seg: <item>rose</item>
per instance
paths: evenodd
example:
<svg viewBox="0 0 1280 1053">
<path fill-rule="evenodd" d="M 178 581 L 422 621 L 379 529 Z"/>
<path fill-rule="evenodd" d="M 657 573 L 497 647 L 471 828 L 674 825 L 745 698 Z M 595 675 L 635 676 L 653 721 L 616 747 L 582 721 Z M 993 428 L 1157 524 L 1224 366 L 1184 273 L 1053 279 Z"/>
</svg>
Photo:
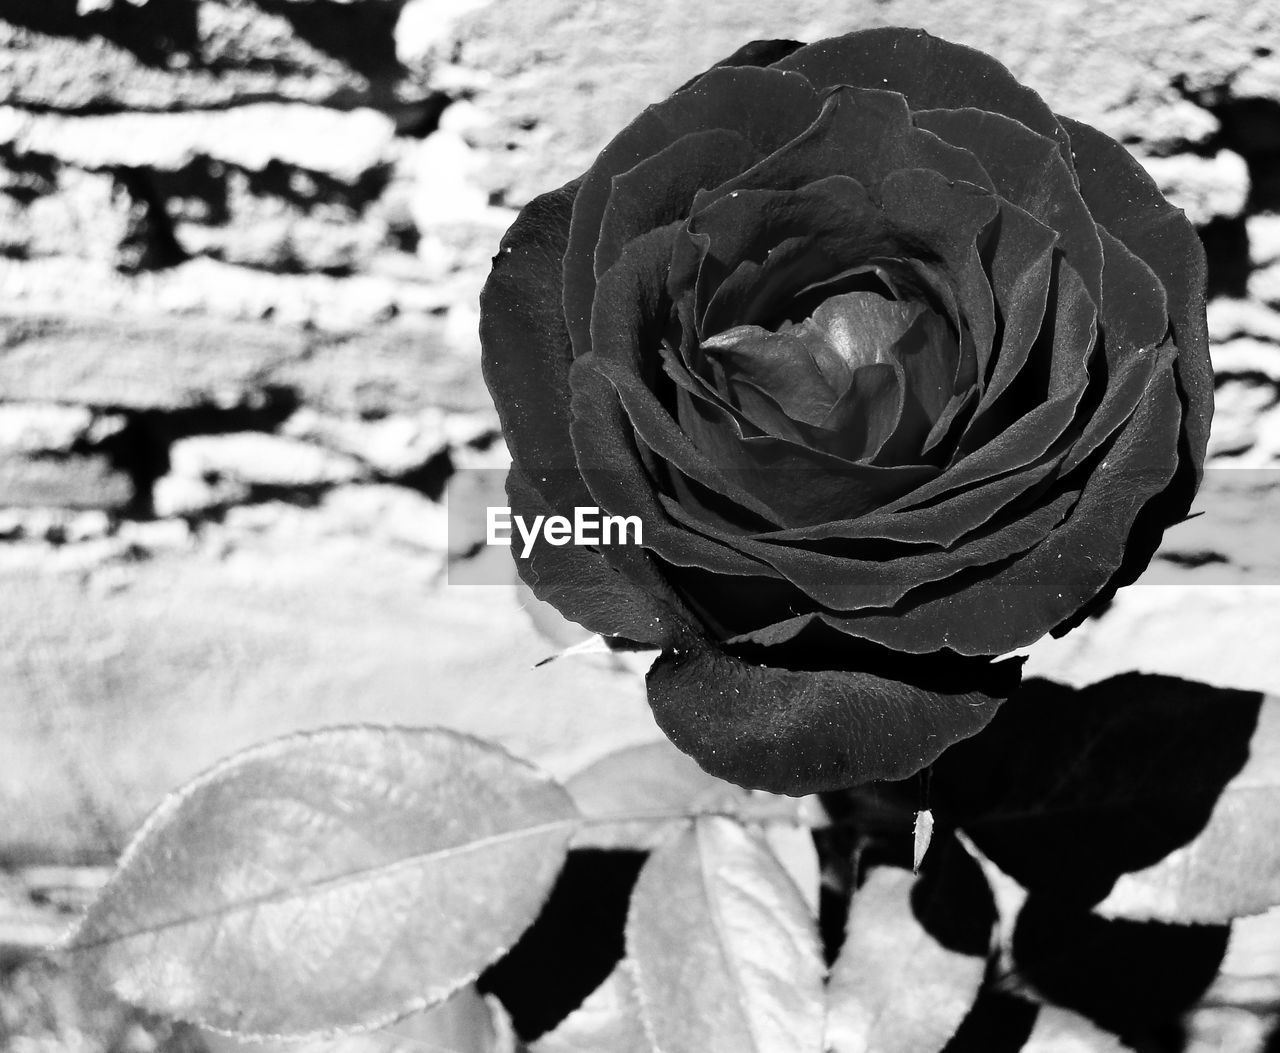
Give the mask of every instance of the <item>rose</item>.
<svg viewBox="0 0 1280 1053">
<path fill-rule="evenodd" d="M 795 793 L 908 776 L 984 725 L 1017 682 L 1020 661 L 994 658 L 1077 623 L 1146 566 L 1165 527 L 1184 516 L 1199 480 L 1213 402 L 1204 313 L 1204 257 L 1193 229 L 1119 145 L 1093 129 L 1056 115 L 994 59 L 917 31 L 881 28 L 814 43 L 755 42 L 640 115 L 606 147 L 583 177 L 528 204 L 506 236 L 481 300 L 484 368 L 514 460 L 507 487 L 514 512 L 531 517 L 593 506 L 643 520 L 643 548 L 539 545 L 519 570 L 536 594 L 588 629 L 662 651 L 647 676 L 648 699 L 665 734 L 712 772 L 742 784 Z"/>
</svg>

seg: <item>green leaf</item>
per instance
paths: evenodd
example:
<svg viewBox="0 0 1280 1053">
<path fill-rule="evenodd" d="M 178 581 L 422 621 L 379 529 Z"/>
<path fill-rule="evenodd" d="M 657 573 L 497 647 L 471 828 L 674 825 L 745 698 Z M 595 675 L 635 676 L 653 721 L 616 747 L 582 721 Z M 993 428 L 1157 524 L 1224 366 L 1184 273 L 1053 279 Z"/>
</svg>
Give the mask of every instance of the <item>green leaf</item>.
<svg viewBox="0 0 1280 1053">
<path fill-rule="evenodd" d="M 1132 1053 L 1131 1048 L 1120 1041 L 1118 1037 L 1097 1027 L 1085 1018 L 1066 1009 L 1046 1005 L 1040 1007 L 1033 1030 L 1022 1048 L 1022 1053 Z"/>
<path fill-rule="evenodd" d="M 1109 895 L 1094 910 L 1105 917 L 1187 923 L 1218 923 L 1263 912 L 1280 903 L 1280 839 L 1274 835 L 1280 827 L 1280 698 L 1268 696 L 1263 698 L 1244 767 L 1222 788 L 1205 825 L 1195 837 L 1148 868 L 1120 875 Z"/>
<path fill-rule="evenodd" d="M 643 868 L 632 895 L 626 938 L 647 1033 L 661 1053 L 821 1053 L 823 1025 L 823 964 L 815 923 L 796 887 L 769 850 L 745 828 L 727 818 L 702 817 L 656 850 Z"/>
<path fill-rule="evenodd" d="M 354 727 L 289 736 L 241 753 L 188 784 L 154 811 L 122 857 L 118 872 L 90 908 L 69 946 L 84 967 L 122 999 L 159 1013 L 242 1037 L 307 1037 L 377 1027 L 446 999 L 502 954 L 533 921 L 562 866 L 577 814 L 566 792 L 547 775 L 492 745 L 451 731 Z"/>
<path fill-rule="evenodd" d="M 943 1048 L 975 1002 L 985 972 L 984 958 L 948 950 L 921 925 L 911 909 L 911 891 L 916 880 L 909 871 L 883 867 L 873 869 L 852 900 L 844 945 L 832 969 L 828 987 L 827 1046 L 834 1053 L 933 1053 Z"/>
<path fill-rule="evenodd" d="M 595 820 L 611 816 L 691 816 L 701 812 L 734 813 L 750 808 L 758 796 L 704 772 L 695 762 L 665 739 L 612 752 L 567 780 L 566 787 L 584 817 Z M 683 820 L 678 818 L 668 822 L 642 821 L 588 824 L 575 839 L 575 847 L 653 849 Z M 779 798 L 780 808 L 796 809 L 795 799 Z"/>
<path fill-rule="evenodd" d="M 656 1049 L 645 1034 L 640 1014 L 640 1006 L 629 962 L 624 959 L 595 991 L 555 1029 L 532 1044 L 530 1053 L 647 1053 L 656 1053 Z"/>
</svg>

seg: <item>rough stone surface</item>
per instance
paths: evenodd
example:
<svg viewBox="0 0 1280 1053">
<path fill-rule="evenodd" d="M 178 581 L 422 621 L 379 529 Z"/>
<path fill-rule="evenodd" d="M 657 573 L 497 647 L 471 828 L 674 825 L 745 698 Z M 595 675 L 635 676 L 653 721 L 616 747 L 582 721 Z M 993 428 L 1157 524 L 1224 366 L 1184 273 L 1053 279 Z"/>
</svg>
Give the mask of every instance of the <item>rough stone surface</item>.
<svg viewBox="0 0 1280 1053">
<path fill-rule="evenodd" d="M 1280 345 L 1248 337 L 1241 337 L 1214 345 L 1212 355 L 1215 372 L 1219 377 L 1231 377 L 1245 375 L 1252 375 L 1264 378 L 1274 385 L 1280 385 Z"/>
<path fill-rule="evenodd" d="M 1280 312 L 1254 301 L 1222 297 L 1210 301 L 1207 312 L 1210 338 L 1213 345 L 1225 342 L 1237 337 L 1255 338 L 1259 341 L 1273 346 L 1280 345 Z"/>
<path fill-rule="evenodd" d="M 494 0 L 458 17 L 430 51 L 451 56 L 451 77 L 484 85 L 476 94 L 488 119 L 471 129 L 471 139 L 494 160 L 485 173 L 486 185 L 518 204 L 577 175 L 606 140 L 646 105 L 663 97 L 690 76 L 754 38 L 815 39 L 877 24 L 914 26 L 997 55 L 1022 79 L 1039 90 L 1056 110 L 1090 122 L 1150 154 L 1164 154 L 1211 141 L 1221 126 L 1215 111 L 1234 99 L 1280 98 L 1280 49 L 1266 51 L 1258 42 L 1273 39 L 1280 16 L 1275 1 L 1231 0 L 1217 5 L 1194 0 L 1123 6 L 1100 0 L 1034 5 L 1007 0 L 978 4 L 924 0 L 869 0 L 837 6 L 806 0 L 789 5 L 784 12 L 765 0 L 748 0 L 707 9 L 670 0 L 641 6 L 614 1 L 589 5 Z M 445 76 L 437 63 L 431 76 Z"/>
<path fill-rule="evenodd" d="M 86 438 L 95 425 L 95 414 L 84 406 L 39 403 L 19 404 L 0 404 L 0 448 L 24 453 L 43 452 L 68 452 L 77 441 Z"/>
<path fill-rule="evenodd" d="M 1280 307 L 1280 261 L 1256 270 L 1251 274 L 1248 284 L 1248 290 L 1252 297 L 1272 307 Z"/>
<path fill-rule="evenodd" d="M 133 487 L 128 476 L 114 469 L 105 458 L 98 456 L 26 456 L 0 452 L 0 505 L 15 507 L 36 507 L 117 509 L 127 505 L 134 495 Z"/>
<path fill-rule="evenodd" d="M 267 98 L 350 105 L 400 98 L 414 101 L 427 93 L 406 74 L 394 55 L 395 4 L 362 4 L 345 8 L 340 4 L 247 3 L 242 0 L 175 0 L 140 8 L 122 4 L 86 15 L 78 14 L 75 0 L 7 0 L 0 21 L 0 100 L 35 108 L 79 111 L 108 108 L 154 111 L 220 107 Z"/>
<path fill-rule="evenodd" d="M 0 149 L 45 157 L 86 170 L 144 168 L 177 172 L 200 157 L 259 172 L 272 163 L 322 173 L 342 181 L 353 182 L 386 161 L 395 130 L 389 117 L 366 108 L 347 112 L 299 104 L 255 103 L 224 110 L 154 114 L 132 113 L 70 117 L 28 112 L 9 107 L 0 108 Z"/>
<path fill-rule="evenodd" d="M 98 406 L 169 410 L 200 405 L 233 406 L 251 402 L 265 390 L 287 387 L 308 403 L 333 412 L 375 415 L 418 410 L 430 406 L 475 410 L 491 405 L 478 373 L 478 359 L 443 353 L 438 327 L 391 324 L 354 332 L 326 334 L 296 326 L 224 322 L 201 318 L 184 321 L 171 318 L 55 315 L 0 316 L 0 389 L 13 400 L 61 400 Z"/>
<path fill-rule="evenodd" d="M 358 458 L 380 475 L 395 477 L 423 466 L 446 449 L 449 441 L 448 418 L 442 411 L 432 408 L 415 415 L 389 416 L 373 422 L 321 414 L 306 408 L 293 415 L 283 426 L 283 434 L 320 443 Z"/>
<path fill-rule="evenodd" d="M 1245 453 L 1255 446 L 1258 440 L 1257 431 L 1261 416 L 1277 403 L 1277 393 L 1273 384 L 1234 379 L 1228 379 L 1217 384 L 1215 395 L 1215 417 L 1210 440 L 1209 455 L 1213 459 L 1224 455 Z"/>
<path fill-rule="evenodd" d="M 1171 202 L 1184 210 L 1192 223 L 1201 226 L 1216 218 L 1233 218 L 1240 215 L 1248 198 L 1250 187 L 1248 167 L 1240 155 L 1228 150 L 1220 150 L 1211 159 L 1186 154 L 1168 157 L 1151 157 L 1143 159 L 1143 163 L 1162 191 Z"/>
<path fill-rule="evenodd" d="M 1280 213 L 1263 213 L 1248 217 L 1246 224 L 1250 258 L 1253 266 L 1264 266 L 1280 261 Z"/>
<path fill-rule="evenodd" d="M 363 474 L 362 466 L 355 459 L 319 446 L 288 437 L 257 432 L 239 432 L 227 434 L 192 436 L 175 442 L 168 452 L 174 475 L 197 479 L 206 478 L 227 479 L 250 486 L 302 489 L 352 482 Z"/>
</svg>

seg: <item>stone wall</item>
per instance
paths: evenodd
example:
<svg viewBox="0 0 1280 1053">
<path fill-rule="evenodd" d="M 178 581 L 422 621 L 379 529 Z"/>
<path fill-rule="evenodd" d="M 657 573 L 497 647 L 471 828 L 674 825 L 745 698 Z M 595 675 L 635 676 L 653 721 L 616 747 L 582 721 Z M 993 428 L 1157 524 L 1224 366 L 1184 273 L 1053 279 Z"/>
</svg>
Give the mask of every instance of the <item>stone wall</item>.
<svg viewBox="0 0 1280 1053">
<path fill-rule="evenodd" d="M 0 855 L 43 858 L 107 857 L 166 788 L 232 749 L 291 728 L 360 718 L 455 723 L 567 768 L 616 740 L 654 734 L 633 684 L 623 690 L 610 671 L 528 673 L 543 652 L 510 590 L 452 589 L 441 583 L 451 556 L 441 496 L 457 466 L 501 465 L 504 451 L 478 369 L 476 297 L 500 235 L 523 202 L 577 174 L 612 133 L 643 107 L 752 37 L 812 39 L 870 25 L 912 24 L 995 53 L 1060 111 L 1096 124 L 1128 145 L 1199 227 L 1210 255 L 1219 411 L 1212 442 L 1215 464 L 1264 468 L 1280 460 L 1280 30 L 1280 0 L 1044 0 L 797 0 L 698 5 L 672 0 L 5 0 L 0 7 L 0 818 Z M 1132 664 L 1280 689 L 1257 634 L 1280 629 L 1280 608 L 1249 583 L 1280 582 L 1263 537 L 1265 472 L 1234 483 L 1236 528 L 1193 540 L 1175 531 L 1157 568 L 1182 589 L 1120 602 L 1101 624 L 1134 647 Z M 1043 651 L 1039 668 L 1083 679 L 1109 661 L 1092 626 Z M 1188 630 L 1206 568 L 1218 575 L 1212 632 Z M 1173 655 L 1164 636 L 1149 626 L 1194 638 Z"/>
</svg>

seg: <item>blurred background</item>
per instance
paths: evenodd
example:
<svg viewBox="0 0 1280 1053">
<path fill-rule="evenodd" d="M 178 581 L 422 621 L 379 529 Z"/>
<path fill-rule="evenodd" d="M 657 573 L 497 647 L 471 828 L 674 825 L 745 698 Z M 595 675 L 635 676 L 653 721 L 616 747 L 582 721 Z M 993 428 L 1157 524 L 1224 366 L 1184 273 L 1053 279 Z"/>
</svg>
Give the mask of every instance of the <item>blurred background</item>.
<svg viewBox="0 0 1280 1053">
<path fill-rule="evenodd" d="M 1199 229 L 1208 253 L 1218 406 L 1201 517 L 1172 531 L 1148 576 L 1077 633 L 1033 648 L 1030 670 L 1082 683 L 1133 667 L 1261 690 L 1280 691 L 1280 492 L 1271 482 L 1280 459 L 1280 3 L 1275 0 L 1053 0 L 799 0 L 694 4 L 670 0 L 2 0 L 0 18 L 0 858 L 0 950 L 36 941 L 48 916 L 28 911 L 33 899 L 76 898 L 74 875 L 111 862 L 140 818 L 171 788 L 235 749 L 298 728 L 363 720 L 448 724 L 493 737 L 563 773 L 618 745 L 656 737 L 636 680 L 600 659 L 532 665 L 574 637 L 544 617 L 540 634 L 515 588 L 449 586 L 449 563 L 467 559 L 479 537 L 446 530 L 447 487 L 493 476 L 506 456 L 479 370 L 477 297 L 501 235 L 523 203 L 577 175 L 615 131 L 647 105 L 751 38 L 815 39 L 873 25 L 912 25 L 995 54 L 1060 112 L 1094 124 L 1125 144 Z"/>
</svg>

